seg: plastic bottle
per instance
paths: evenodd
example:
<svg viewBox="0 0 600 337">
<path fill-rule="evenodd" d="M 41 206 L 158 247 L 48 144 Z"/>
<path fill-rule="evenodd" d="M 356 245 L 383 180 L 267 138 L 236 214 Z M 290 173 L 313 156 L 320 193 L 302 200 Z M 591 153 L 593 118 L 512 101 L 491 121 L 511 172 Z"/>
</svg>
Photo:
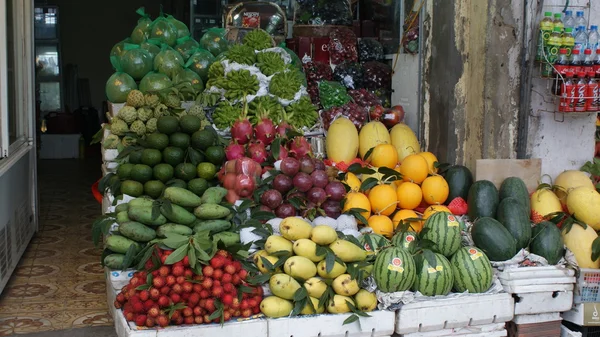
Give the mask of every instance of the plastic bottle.
<svg viewBox="0 0 600 337">
<path fill-rule="evenodd" d="M 567 54 L 567 49 L 562 47 L 559 51 L 559 55 L 557 60 L 554 66 L 555 75 L 552 87 L 552 92 L 556 95 L 561 95 L 561 89 L 567 73 L 570 69 L 570 62 L 569 58 Z"/>
<path fill-rule="evenodd" d="M 593 53 L 597 50 L 599 41 L 600 39 L 600 35 L 598 31 L 598 26 L 596 25 L 591 25 L 590 27 L 590 31 L 588 37 L 588 43 L 587 48 L 591 49 Z"/>
<path fill-rule="evenodd" d="M 595 76 L 596 78 L 600 78 L 600 48 L 596 50 L 596 53 L 594 57 L 594 66 Z"/>
<path fill-rule="evenodd" d="M 581 71 L 587 74 L 594 71 L 594 59 L 592 55 L 592 50 L 590 49 L 585 49 L 584 52 L 584 56 L 582 64 L 582 68 L 583 67 Z"/>
<path fill-rule="evenodd" d="M 586 47 L 587 49 L 588 38 L 587 34 L 585 30 L 585 26 L 580 26 L 579 25 L 577 34 L 575 36 L 575 44 L 574 49 L 578 49 L 580 51 L 580 55 L 582 55 Z"/>
<path fill-rule="evenodd" d="M 563 14 L 559 13 L 555 13 L 554 15 L 553 26 L 555 29 L 556 27 L 560 28 L 561 32 L 565 29 L 564 24 L 561 18 Z"/>
<path fill-rule="evenodd" d="M 572 11 L 568 10 L 566 11 L 565 12 L 565 16 L 563 21 L 565 29 L 570 28 L 574 28 L 575 26 L 575 19 L 573 16 L 573 15 Z"/>
<path fill-rule="evenodd" d="M 587 98 L 586 103 L 586 111 L 591 112 L 595 112 L 599 111 L 600 107 L 599 102 L 600 104 L 599 85 L 595 77 L 595 72 L 591 70 L 587 75 L 589 79 L 587 86 L 586 94 Z"/>
<path fill-rule="evenodd" d="M 566 79 L 561 86 L 561 92 L 562 94 L 560 100 L 559 107 L 559 111 L 564 112 L 573 112 L 573 105 L 572 101 L 575 94 L 574 88 L 575 88 L 573 79 L 574 75 L 573 71 L 568 71 L 566 75 Z"/>
<path fill-rule="evenodd" d="M 573 34 L 572 33 L 572 28 L 565 28 L 565 30 L 563 34 L 562 35 L 562 48 L 568 49 L 567 50 L 567 56 L 571 57 L 570 56 L 574 47 L 575 43 L 575 38 Z"/>
<path fill-rule="evenodd" d="M 584 16 L 584 11 L 578 11 L 576 12 L 575 27 L 581 27 L 579 26 L 587 27 L 587 21 Z"/>
<path fill-rule="evenodd" d="M 554 75 L 554 71 L 553 65 L 556 61 L 558 57 L 558 52 L 562 43 L 561 32 L 561 28 L 557 27 L 554 27 L 553 31 L 548 40 L 545 50 L 545 58 L 544 63 L 542 69 L 542 77 L 550 77 Z"/>
<path fill-rule="evenodd" d="M 577 80 L 575 84 L 575 96 L 573 102 L 573 111 L 578 112 L 586 112 L 586 94 L 587 86 L 586 73 L 582 71 L 577 74 Z"/>
<path fill-rule="evenodd" d="M 540 22 L 540 33 L 538 39 L 538 46 L 536 56 L 536 61 L 540 61 L 544 60 L 544 49 L 546 44 L 553 29 L 552 12 L 544 12 L 544 18 Z"/>
</svg>

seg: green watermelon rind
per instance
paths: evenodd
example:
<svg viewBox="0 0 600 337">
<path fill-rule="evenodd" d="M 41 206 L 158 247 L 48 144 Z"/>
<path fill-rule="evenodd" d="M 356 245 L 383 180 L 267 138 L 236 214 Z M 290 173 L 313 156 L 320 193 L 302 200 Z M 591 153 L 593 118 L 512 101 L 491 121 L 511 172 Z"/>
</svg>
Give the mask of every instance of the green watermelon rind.
<svg viewBox="0 0 600 337">
<path fill-rule="evenodd" d="M 497 210 L 496 218 L 508 231 L 516 240 L 516 246 L 517 250 L 528 246 L 532 236 L 531 224 L 529 215 L 519 200 L 513 197 L 506 197 L 499 203 Z"/>
<path fill-rule="evenodd" d="M 367 233 L 369 234 L 365 234 L 360 237 L 359 241 L 365 250 L 365 251 L 370 252 L 376 252 L 380 249 L 390 244 L 390 242 L 387 238 L 382 235 L 374 233 Z M 370 246 L 368 242 L 367 237 L 369 237 L 371 242 L 374 246 L 375 245 L 374 249 Z"/>
<path fill-rule="evenodd" d="M 407 246 L 411 243 L 405 240 L 408 235 L 409 237 L 409 235 L 413 237 L 413 241 L 411 242 L 417 242 L 418 240 L 418 236 L 416 232 L 411 231 L 407 231 L 405 232 L 401 232 L 397 233 L 392 237 L 392 241 L 391 242 L 394 246 L 405 249 L 409 249 L 411 247 Z"/>
<path fill-rule="evenodd" d="M 412 286 L 416 278 L 416 268 L 414 260 L 412 256 L 407 250 L 396 247 L 390 247 L 379 252 L 374 263 L 372 274 L 379 290 L 383 292 L 396 292 L 409 290 Z"/>
<path fill-rule="evenodd" d="M 415 282 L 413 286 L 414 290 L 421 292 L 424 296 L 440 296 L 447 295 L 452 290 L 454 283 L 454 277 L 451 264 L 447 258 L 441 254 L 437 253 L 433 253 L 436 258 L 436 266 L 435 270 L 429 270 L 430 266 L 426 258 L 421 254 L 415 257 L 415 261 L 417 268 L 417 274 Z"/>
<path fill-rule="evenodd" d="M 530 198 L 529 193 L 525 184 L 523 180 L 517 177 L 507 177 L 503 182 L 500 187 L 499 192 L 499 197 L 500 201 L 508 197 L 512 197 L 518 200 L 523 206 L 528 215 L 529 215 L 531 211 L 530 204 Z"/>
<path fill-rule="evenodd" d="M 532 233 L 532 239 L 530 245 L 530 252 L 543 257 L 547 260 L 549 264 L 554 265 L 558 263 L 564 254 L 564 242 L 562 238 L 560 229 L 553 223 L 548 221 L 544 221 L 534 226 Z"/>
<path fill-rule="evenodd" d="M 474 222 L 471 230 L 471 234 L 474 244 L 486 254 L 491 261 L 505 261 L 511 259 L 517 253 L 516 246 L 516 240 L 510 233 L 501 223 L 494 219 L 489 217 L 483 217 Z"/>
<path fill-rule="evenodd" d="M 494 217 L 496 214 L 497 207 L 499 203 L 499 193 L 495 185 L 491 181 L 485 180 L 479 180 L 472 184 L 469 190 L 467 203 L 468 205 L 468 215 L 471 221 L 474 221 L 479 218 L 484 217 Z"/>
<path fill-rule="evenodd" d="M 455 197 L 460 197 L 467 201 L 468 193 L 470 188 L 473 183 L 473 176 L 471 172 L 467 167 L 459 165 L 454 165 L 449 168 L 443 175 L 448 184 L 449 188 L 449 195 L 445 204 L 449 204 Z"/>
<path fill-rule="evenodd" d="M 457 292 L 462 293 L 466 291 L 470 293 L 482 293 L 486 291 L 491 287 L 493 280 L 493 273 L 491 264 L 486 254 L 480 249 L 476 247 L 468 246 L 458 250 L 450 260 L 452 268 L 454 279 L 453 289 Z M 478 256 L 475 260 L 470 256 Z"/>
<path fill-rule="evenodd" d="M 422 239 L 426 239 L 431 241 L 435 244 L 432 250 L 445 256 L 446 257 L 450 257 L 460 248 L 461 244 L 460 224 L 455 216 L 447 212 L 436 212 L 425 221 L 424 228 L 428 229 L 422 237 Z"/>
</svg>

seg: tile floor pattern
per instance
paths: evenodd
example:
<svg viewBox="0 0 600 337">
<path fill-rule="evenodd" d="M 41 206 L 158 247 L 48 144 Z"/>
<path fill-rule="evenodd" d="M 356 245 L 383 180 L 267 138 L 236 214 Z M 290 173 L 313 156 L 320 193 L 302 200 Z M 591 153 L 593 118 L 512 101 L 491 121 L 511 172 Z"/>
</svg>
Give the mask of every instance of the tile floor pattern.
<svg viewBox="0 0 600 337">
<path fill-rule="evenodd" d="M 100 261 L 101 250 L 93 247 L 91 236 L 91 222 L 101 214 L 101 207 L 91 195 L 91 186 L 100 176 L 100 159 L 93 158 L 85 160 L 62 160 L 40 161 L 38 170 L 40 209 L 40 228 L 30 243 L 11 279 L 0 297 L 0 336 L 85 327 L 113 325 L 107 310 L 104 274 Z"/>
</svg>

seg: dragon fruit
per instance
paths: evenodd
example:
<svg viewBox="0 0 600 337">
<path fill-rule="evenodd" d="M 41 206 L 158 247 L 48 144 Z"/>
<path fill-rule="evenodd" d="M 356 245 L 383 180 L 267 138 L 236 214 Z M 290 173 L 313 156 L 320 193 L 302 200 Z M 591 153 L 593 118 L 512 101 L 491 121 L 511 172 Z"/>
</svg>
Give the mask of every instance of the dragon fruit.
<svg viewBox="0 0 600 337">
<path fill-rule="evenodd" d="M 258 141 L 256 142 L 252 142 L 248 147 L 248 156 L 259 164 L 265 162 L 268 156 L 268 154 L 264 144 Z"/>
<path fill-rule="evenodd" d="M 231 128 L 231 133 L 232 139 L 241 145 L 245 145 L 249 142 L 253 135 L 253 130 L 252 125 L 247 116 L 248 110 L 248 104 L 244 98 L 244 105 L 243 109 L 242 114 L 239 119 L 235 121 Z"/>
<path fill-rule="evenodd" d="M 297 136 L 288 144 L 289 148 L 289 156 L 293 157 L 298 159 L 308 155 L 312 154 L 310 143 L 306 139 L 305 137 L 301 136 Z"/>
<path fill-rule="evenodd" d="M 254 128 L 255 138 L 260 142 L 266 146 L 269 146 L 273 141 L 275 137 L 276 130 L 274 124 L 267 116 L 262 116 Z"/>
<path fill-rule="evenodd" d="M 237 142 L 234 141 L 228 145 L 225 150 L 226 156 L 226 157 L 228 161 L 244 157 L 245 151 L 245 150 L 244 146 L 237 143 Z"/>
</svg>

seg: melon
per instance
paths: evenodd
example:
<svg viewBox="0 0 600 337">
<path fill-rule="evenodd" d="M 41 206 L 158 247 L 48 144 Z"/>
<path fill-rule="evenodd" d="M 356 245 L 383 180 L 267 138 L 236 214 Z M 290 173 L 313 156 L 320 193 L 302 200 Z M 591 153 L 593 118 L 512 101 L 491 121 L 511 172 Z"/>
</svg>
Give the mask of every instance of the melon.
<svg viewBox="0 0 600 337">
<path fill-rule="evenodd" d="M 392 244 L 397 247 L 399 247 L 405 249 L 409 249 L 412 243 L 416 244 L 416 243 L 418 239 L 417 233 L 413 231 L 407 231 L 405 232 L 400 232 L 394 235 L 392 239 Z"/>
<path fill-rule="evenodd" d="M 384 124 L 378 121 L 371 121 L 363 126 L 359 134 L 359 154 L 362 159 L 369 150 L 377 145 L 382 144 L 391 144 L 390 134 Z"/>
<path fill-rule="evenodd" d="M 364 249 L 368 253 L 375 253 L 386 246 L 390 245 L 390 241 L 382 235 L 374 233 L 363 234 L 359 240 Z"/>
<path fill-rule="evenodd" d="M 567 194 L 573 189 L 584 186 L 594 189 L 594 184 L 586 173 L 576 170 L 566 170 L 557 176 L 554 182 L 554 191 L 558 197 L 562 204 L 566 204 Z"/>
<path fill-rule="evenodd" d="M 409 290 L 415 281 L 416 277 L 416 268 L 414 260 L 412 256 L 407 250 L 397 247 L 389 247 L 379 253 L 374 263 L 372 274 L 379 290 L 383 292 L 397 292 Z"/>
<path fill-rule="evenodd" d="M 399 123 L 393 127 L 390 131 L 390 136 L 392 145 L 397 148 L 399 162 L 402 162 L 407 156 L 412 154 L 416 154 L 420 152 L 420 146 L 417 138 L 415 134 L 410 127 L 403 123 Z"/>
<path fill-rule="evenodd" d="M 542 188 L 535 191 L 530 197 L 531 211 L 532 215 L 536 213 L 543 217 L 556 212 L 562 212 L 562 207 L 559 199 L 555 193 L 551 190 Z"/>
<path fill-rule="evenodd" d="M 567 233 L 567 228 L 563 228 L 562 232 L 562 236 L 565 246 L 572 251 L 575 256 L 578 266 L 582 268 L 600 269 L 600 258 L 595 261 L 591 260 L 592 249 L 592 245 L 594 241 L 598 236 L 595 230 L 591 226 L 587 226 L 585 229 L 581 226 L 577 224 L 573 224 Z"/>
<path fill-rule="evenodd" d="M 450 260 L 454 279 L 453 287 L 456 291 L 461 293 L 467 291 L 470 293 L 481 293 L 487 291 L 492 284 L 493 278 L 493 273 L 491 264 L 485 253 L 478 248 L 473 246 L 460 248 Z"/>
<path fill-rule="evenodd" d="M 335 120 L 331 125 L 327 132 L 327 136 L 325 142 L 327 157 L 334 162 L 345 162 L 347 163 L 355 159 L 358 153 L 359 145 L 359 136 L 355 126 L 349 119 L 341 117 Z"/>
<path fill-rule="evenodd" d="M 594 188 L 590 188 L 586 186 L 582 186 L 574 189 L 569 192 L 566 199 L 567 207 L 569 211 L 576 219 L 585 223 L 596 230 L 600 230 L 600 194 Z"/>
</svg>

